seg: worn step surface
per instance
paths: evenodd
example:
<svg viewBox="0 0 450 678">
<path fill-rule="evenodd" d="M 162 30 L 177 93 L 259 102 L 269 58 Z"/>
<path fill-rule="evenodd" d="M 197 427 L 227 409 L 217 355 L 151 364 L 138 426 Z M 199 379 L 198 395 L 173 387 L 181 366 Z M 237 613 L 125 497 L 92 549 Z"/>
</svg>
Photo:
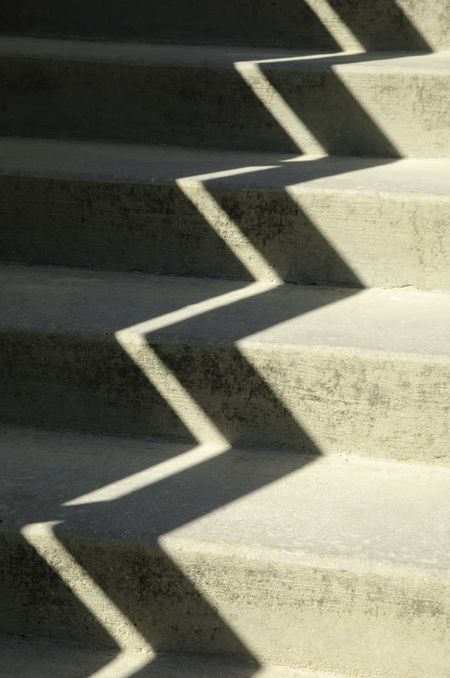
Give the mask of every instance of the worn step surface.
<svg viewBox="0 0 450 678">
<path fill-rule="evenodd" d="M 230 0 L 226 3 L 214 4 L 206 0 L 167 0 L 163 3 L 153 0 L 130 0 L 125 4 L 119 1 L 92 0 L 88 2 L 42 0 L 38 5 L 32 0 L 3 0 L 0 12 L 0 30 L 5 33 L 117 39 L 207 44 L 216 43 L 327 49 L 363 47 L 367 49 L 440 49 L 450 47 L 450 14 L 447 0 L 433 0 L 432 11 L 425 0 L 358 0 L 335 0 L 326 3 L 321 0 Z"/>
<path fill-rule="evenodd" d="M 3 267 L 0 272 L 3 300 L 0 321 L 2 364 L 1 416 L 4 421 L 25 422 L 46 427 L 73 428 L 101 432 L 178 437 L 197 440 L 225 439 L 235 444 L 292 446 L 314 453 L 344 452 L 427 461 L 448 462 L 450 297 L 446 294 L 399 290 L 350 290 L 197 279 L 45 268 Z"/>
<path fill-rule="evenodd" d="M 1 495 L 0 628 L 75 640 L 119 650 L 187 651 L 232 654 L 257 663 L 286 662 L 293 667 L 363 676 L 447 678 L 450 659 L 449 469 L 342 457 L 311 459 L 297 454 L 166 445 L 97 436 L 4 430 L 0 431 Z"/>
<path fill-rule="evenodd" d="M 0 133 L 9 135 L 68 136 L 139 141 L 147 143 L 169 143 L 264 151 L 387 156 L 450 156 L 450 53 L 411 55 L 404 53 L 344 53 L 322 56 L 312 52 L 214 47 L 197 47 L 5 38 L 0 38 Z"/>
<path fill-rule="evenodd" d="M 218 152 L 170 147 L 5 138 L 0 139 L 0 260 L 4 262 L 92 267 L 121 270 L 138 270 L 151 273 L 200 275 L 338 285 L 396 287 L 411 285 L 418 288 L 450 290 L 450 161 L 437 159 L 380 160 L 299 156 L 296 160 L 274 154 Z"/>
</svg>

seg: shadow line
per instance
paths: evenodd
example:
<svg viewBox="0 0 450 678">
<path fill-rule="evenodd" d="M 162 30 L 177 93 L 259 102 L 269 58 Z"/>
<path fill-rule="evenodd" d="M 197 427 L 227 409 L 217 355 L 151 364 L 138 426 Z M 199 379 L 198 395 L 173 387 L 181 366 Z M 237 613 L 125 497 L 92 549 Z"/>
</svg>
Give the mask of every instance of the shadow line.
<svg viewBox="0 0 450 678">
<path fill-rule="evenodd" d="M 294 245 L 301 251 L 296 274 L 320 251 L 322 260 L 311 264 L 301 281 L 331 283 L 337 278 L 350 289 L 332 290 L 298 304 L 285 305 L 287 287 L 282 285 L 258 295 L 190 318 L 145 335 L 147 346 L 152 349 L 230 444 L 228 451 L 112 501 L 73 506 L 27 507 L 22 524 L 57 521 L 53 535 L 156 652 L 176 651 L 225 654 L 250 662 L 241 675 L 251 677 L 257 670 L 260 658 L 235 632 L 232 625 L 161 546 L 160 537 L 272 483 L 314 461 L 322 452 L 265 380 L 240 351 L 237 342 L 267 328 L 354 295 L 364 285 L 304 214 L 302 233 Z M 150 418 L 153 434 L 179 437 L 192 442 L 192 428 L 188 431 L 173 409 L 156 393 L 123 350 L 109 339 L 107 347 L 91 344 L 89 353 L 74 340 L 68 341 L 72 355 L 78 356 L 67 387 L 60 386 L 62 358 L 56 345 L 36 346 L 36 336 L 27 337 L 31 356 L 44 352 L 51 355 L 58 377 L 45 386 L 33 384 L 26 396 L 35 402 L 44 393 L 53 395 L 35 410 L 36 421 L 43 422 L 48 409 L 64 402 L 58 421 L 62 427 L 68 426 L 78 407 L 80 427 L 100 432 L 106 419 L 111 432 L 150 433 L 144 422 Z M 329 153 L 345 149 L 362 153 L 361 146 L 349 146 L 351 134 L 370 139 L 363 152 L 395 157 L 396 149 L 337 78 L 331 86 L 332 100 L 321 116 L 314 114 L 323 75 L 318 71 L 302 85 L 290 90 L 275 64 L 261 67 L 273 86 Z M 12 540 L 3 560 L 5 588 L 11 586 L 18 568 L 32 587 L 23 595 L 17 627 L 30 609 L 41 612 L 35 626 L 50 634 L 57 618 L 65 634 L 77 639 L 80 632 L 94 642 L 120 650 L 109 634 L 25 539 Z M 289 278 L 283 251 L 267 245 L 268 240 L 258 238 L 257 228 L 248 228 L 248 215 L 228 209 L 227 200 L 214 192 L 214 181 L 204 181 L 205 188 L 249 238 L 280 276 Z M 249 468 L 238 446 L 285 447 L 298 451 L 297 456 L 279 454 L 274 463 Z M 347 111 L 351 129 L 346 137 L 327 122 L 337 101 Z M 333 6 L 364 43 L 360 12 L 345 13 L 345 2 L 333 2 Z M 120 398 L 123 378 L 137 385 L 132 403 L 125 407 Z M 105 358 L 113 364 L 116 383 L 103 388 Z M 207 584 L 214 575 L 197 555 L 190 566 L 200 569 Z M 294 170 L 283 166 L 272 170 L 281 182 L 291 180 Z M 130 524 L 130 517 L 145 516 L 145 529 Z M 25 364 L 18 375 L 19 392 L 27 377 Z M 420 43 L 420 35 L 411 27 L 408 42 Z M 92 538 L 83 540 L 76 536 L 89 525 Z M 135 312 L 135 323 L 149 320 L 148 314 Z M 152 665 L 133 675 L 151 675 Z M 187 451 L 193 446 L 186 442 L 176 453 Z M 312 170 L 321 176 L 320 160 Z M 83 396 L 71 394 L 74 383 Z M 270 111 L 263 111 L 264 121 L 270 120 Z M 399 9 L 396 21 L 406 21 Z M 150 469 L 148 457 L 141 468 Z M 272 453 L 260 451 L 262 460 Z M 383 2 L 386 11 L 395 4 Z M 54 599 L 43 598 L 52 590 Z M 116 536 L 123 529 L 124 541 Z"/>
</svg>

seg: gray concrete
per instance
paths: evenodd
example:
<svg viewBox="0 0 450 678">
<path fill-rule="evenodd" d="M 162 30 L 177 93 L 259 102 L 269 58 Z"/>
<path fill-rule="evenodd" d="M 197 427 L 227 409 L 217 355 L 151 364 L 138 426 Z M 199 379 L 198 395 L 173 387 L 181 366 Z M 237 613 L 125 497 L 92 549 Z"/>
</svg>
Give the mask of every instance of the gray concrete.
<svg viewBox="0 0 450 678">
<path fill-rule="evenodd" d="M 61 676 L 65 678 L 86 678 L 94 675 L 94 671 L 103 669 L 117 657 L 110 652 L 83 648 L 76 644 L 60 641 L 14 636 L 0 635 L 1 672 L 5 678 L 46 678 L 50 675 Z M 266 666 L 255 668 L 222 659 L 188 655 L 162 654 L 155 656 L 149 655 L 145 666 L 139 670 L 139 678 L 209 678 L 213 675 L 219 678 L 248 678 L 253 675 L 257 678 L 340 678 L 329 674 L 305 672 L 287 667 Z M 121 659 L 121 668 L 125 675 L 134 676 L 137 656 L 131 653 Z M 119 674 L 110 673 L 112 677 Z"/>
<path fill-rule="evenodd" d="M 68 678 L 85 678 L 96 675 L 96 671 L 103 669 L 117 657 L 114 653 L 84 648 L 76 644 L 55 640 L 49 640 L 26 637 L 0 635 L 1 672 L 4 678 L 47 678 L 52 675 Z M 213 675 L 219 678 L 248 678 L 253 675 L 257 678 L 340 678 L 336 675 L 296 670 L 285 666 L 281 667 L 270 666 L 254 667 L 237 663 L 224 659 L 216 659 L 205 656 L 201 657 L 192 655 L 163 654 L 155 656 L 149 655 L 144 667 L 139 670 L 139 678 L 209 678 Z M 136 655 L 131 653 L 121 659 L 121 675 L 132 676 L 136 675 Z M 119 674 L 111 672 L 111 678 Z"/>
<path fill-rule="evenodd" d="M 0 142 L 0 259 L 4 262 L 81 266 L 155 273 L 252 278 L 244 262 L 250 258 L 248 239 L 284 281 L 336 285 L 393 287 L 412 286 L 425 289 L 450 290 L 450 161 L 411 159 L 392 162 L 365 159 L 300 157 L 295 163 L 280 155 L 198 151 L 180 148 L 3 138 Z M 220 219 L 210 206 L 203 216 L 192 202 L 204 188 L 222 210 Z M 179 178 L 201 176 L 189 199 L 176 183 Z M 235 223 L 241 233 L 236 237 L 225 237 Z M 259 279 L 271 279 L 263 270 Z"/>
<path fill-rule="evenodd" d="M 56 676 L 114 678 L 448 678 L 450 662 L 450 369 L 449 222 L 450 188 L 450 11 L 445 0 L 232 0 L 218 4 L 201 0 L 151 0 L 109 1 L 2 0 L 0 11 L 0 265 L 0 633 L 0 656 L 0 674 L 7 678 Z"/>
<path fill-rule="evenodd" d="M 375 3 L 371 0 L 333 0 L 331 4 L 334 12 L 325 26 L 321 20 L 324 4 L 322 0 L 312 0 L 308 3 L 296 0 L 284 0 L 275 3 L 270 0 L 231 0 L 220 4 L 205 0 L 167 0 L 163 3 L 156 0 L 129 0 L 126 4 L 113 0 L 92 0 L 88 4 L 67 0 L 63 4 L 55 0 L 42 0 L 38 5 L 32 0 L 3 0 L 0 15 L 2 32 L 35 35 L 51 35 L 71 37 L 160 41 L 260 45 L 333 50 L 344 44 L 352 47 L 362 43 L 366 49 L 404 49 L 449 48 L 450 18 L 446 0 L 433 0 L 432 11 L 426 0 L 379 0 Z"/>
<path fill-rule="evenodd" d="M 126 625 L 131 624 L 150 647 L 162 650 L 235 653 L 259 663 L 284 661 L 295 667 L 348 675 L 447 678 L 450 642 L 449 515 L 450 477 L 448 469 L 341 457 L 312 461 L 297 454 L 235 450 L 217 454 L 207 450 L 189 458 L 189 448 L 115 438 L 2 430 L 0 437 L 1 489 L 1 627 L 103 645 L 114 645 L 103 626 L 114 626 L 116 638 L 127 650 L 137 649 Z M 88 591 L 94 615 L 81 602 Z M 51 521 L 54 527 L 45 532 L 37 524 Z M 258 675 L 248 666 L 246 676 Z"/>
<path fill-rule="evenodd" d="M 241 49 L 202 47 L 183 47 L 72 41 L 0 38 L 0 74 L 2 82 L 0 132 L 9 135 L 71 136 L 95 139 L 113 139 L 154 143 L 175 143 L 213 147 L 282 152 L 317 152 L 318 147 L 330 154 L 386 156 L 448 156 L 450 152 L 450 55 L 446 53 L 417 55 L 346 53 L 330 56 L 281 50 Z M 283 98 L 281 105 L 274 92 Z"/>
<path fill-rule="evenodd" d="M 450 358 L 448 340 L 450 333 L 450 299 L 447 294 L 397 290 L 352 291 L 257 284 L 250 288 L 238 282 L 148 276 L 140 274 L 82 272 L 68 269 L 3 267 L 0 277 L 3 293 L 0 340 L 4 364 L 0 399 L 2 420 L 111 433 L 197 438 L 201 431 L 211 430 L 208 420 L 233 444 L 293 446 L 314 454 L 344 452 L 401 459 L 448 462 Z"/>
</svg>

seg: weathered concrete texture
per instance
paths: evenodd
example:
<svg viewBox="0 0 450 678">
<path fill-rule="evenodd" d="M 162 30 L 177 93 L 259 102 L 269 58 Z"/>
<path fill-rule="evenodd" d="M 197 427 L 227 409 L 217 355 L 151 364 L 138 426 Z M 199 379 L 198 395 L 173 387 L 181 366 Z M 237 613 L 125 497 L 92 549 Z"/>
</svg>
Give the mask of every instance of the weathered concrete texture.
<svg viewBox="0 0 450 678">
<path fill-rule="evenodd" d="M 1 402 L 2 420 L 121 434 L 168 436 L 190 439 L 210 437 L 211 425 L 233 444 L 292 446 L 313 453 L 355 452 L 364 455 L 448 462 L 450 360 L 448 342 L 450 330 L 450 299 L 446 294 L 371 290 L 363 292 L 254 284 L 252 288 L 237 282 L 59 270 L 6 267 L 0 273 L 3 295 L 0 339 L 3 358 Z"/>
<path fill-rule="evenodd" d="M 62 671 L 65 678 L 85 678 L 93 675 L 96 670 L 102 669 L 117 659 L 117 655 L 102 651 L 83 648 L 76 644 L 54 640 L 48 640 L 15 636 L 0 635 L 0 650 L 3 675 L 8 678 L 47 678 L 53 674 L 60 677 Z M 306 672 L 286 667 L 267 666 L 261 667 L 245 665 L 225 659 L 216 659 L 211 657 L 175 654 L 160 654 L 153 657 L 149 656 L 147 661 L 138 654 L 120 655 L 121 675 L 134 676 L 138 673 L 136 667 L 141 661 L 146 664 L 138 671 L 139 678 L 210 678 L 214 675 L 221 678 L 341 678 L 337 674 Z M 116 674 L 112 666 L 110 676 L 117 676 L 119 670 L 116 664 Z"/>
<path fill-rule="evenodd" d="M 0 25 L 2 32 L 41 35 L 159 41 L 261 45 L 304 48 L 331 49 L 344 45 L 348 47 L 362 45 L 367 49 L 407 49 L 450 48 L 450 16 L 447 0 L 433 0 L 431 10 L 429 0 L 357 0 L 335 0 L 325 3 L 321 0 L 300 1 L 296 0 L 230 0 L 225 3 L 213 3 L 208 0 L 166 0 L 162 3 L 156 0 L 130 0 L 125 4 L 117 1 L 93 0 L 89 2 L 42 0 L 38 5 L 32 0 L 3 0 L 0 12 Z M 324 12 L 324 5 L 331 5 L 331 11 Z"/>
<path fill-rule="evenodd" d="M 445 53 L 408 56 L 402 53 L 362 55 L 350 53 L 319 57 L 315 54 L 276 50 L 159 46 L 68 41 L 2 38 L 0 42 L 1 109 L 0 130 L 3 134 L 61 136 L 194 145 L 266 151 L 316 153 L 319 148 L 331 154 L 386 156 L 420 155 L 433 157 L 450 155 L 450 55 Z M 285 101 L 280 104 L 277 94 Z"/>
<path fill-rule="evenodd" d="M 180 274 L 253 278 L 245 263 L 252 258 L 248 240 L 280 278 L 292 282 L 354 286 L 400 287 L 409 285 L 425 289 L 450 290 L 450 161 L 410 159 L 392 162 L 351 158 L 300 157 L 297 162 L 273 154 L 260 154 L 195 151 L 181 148 L 136 146 L 4 138 L 0 142 L 0 259 L 4 262 L 82 266 L 163 274 Z M 176 181 L 186 177 L 199 182 L 186 195 Z M 202 192 L 206 190 L 213 202 L 203 210 Z M 266 270 L 260 271 L 259 279 L 271 279 Z M 239 235 L 230 235 L 233 225 L 237 226 Z"/>
<path fill-rule="evenodd" d="M 83 641 L 87 646 L 99 637 L 94 628 L 112 624 L 121 646 L 136 650 L 127 623 L 155 650 L 232 653 L 260 662 L 287 662 L 293 666 L 352 675 L 378 677 L 447 678 L 450 659 L 449 497 L 450 477 L 448 469 L 345 458 L 322 458 L 314 463 L 296 454 L 231 450 L 218 455 L 206 450 L 186 460 L 186 448 L 124 439 L 2 430 L 0 437 L 1 495 L 0 627 Z M 88 592 L 94 614 L 83 608 L 82 597 Z M 54 527 L 46 530 L 37 524 L 51 521 Z"/>
<path fill-rule="evenodd" d="M 55 641 L 19 636 L 0 635 L 0 651 L 3 675 L 9 678 L 47 678 L 52 675 L 59 676 L 63 675 L 69 678 L 86 678 L 93 675 L 114 658 L 114 653 L 83 648 L 77 645 L 67 642 Z"/>
</svg>

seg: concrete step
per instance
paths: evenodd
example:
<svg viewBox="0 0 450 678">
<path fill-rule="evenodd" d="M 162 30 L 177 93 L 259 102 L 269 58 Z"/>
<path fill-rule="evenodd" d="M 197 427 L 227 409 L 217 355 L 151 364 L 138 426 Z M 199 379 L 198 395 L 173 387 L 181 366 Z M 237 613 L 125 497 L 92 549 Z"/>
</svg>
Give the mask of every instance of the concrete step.
<svg viewBox="0 0 450 678">
<path fill-rule="evenodd" d="M 409 290 L 350 290 L 160 276 L 11 266 L 0 269 L 3 300 L 0 321 L 2 364 L 1 417 L 3 421 L 116 434 L 145 435 L 241 445 L 291 446 L 311 454 L 349 452 L 367 455 L 445 463 L 449 461 L 450 295 Z"/>
<path fill-rule="evenodd" d="M 10 135 L 63 136 L 205 146 L 229 149 L 378 156 L 450 156 L 450 53 L 411 55 L 403 53 L 340 53 L 335 55 L 275 50 L 65 41 L 6 37 L 0 39 L 0 133 Z"/>
<path fill-rule="evenodd" d="M 286 666 L 268 666 L 260 667 L 227 659 L 185 654 L 172 654 L 142 655 L 131 652 L 120 656 L 120 663 L 113 652 L 82 647 L 78 644 L 57 640 L 51 640 L 2 634 L 0 638 L 1 669 L 3 678 L 47 678 L 52 675 L 67 678 L 127 678 L 137 675 L 141 678 L 208 678 L 215 676 L 222 678 L 337 678 L 340 676 L 293 669 Z"/>
<path fill-rule="evenodd" d="M 0 260 L 4 262 L 91 267 L 165 274 L 183 274 L 351 286 L 399 287 L 409 285 L 425 289 L 450 290 L 450 160 L 403 159 L 398 161 L 300 156 L 294 160 L 289 156 L 192 150 L 175 147 L 156 147 L 49 140 L 4 138 L 0 140 Z"/>
<path fill-rule="evenodd" d="M 332 674 L 379 678 L 447 678 L 450 655 L 449 469 L 342 457 L 311 459 L 297 454 L 202 447 L 172 446 L 115 438 L 2 430 L 0 435 L 1 491 L 0 627 L 3 632 L 35 633 L 113 649 L 117 662 L 126 661 L 125 651 L 137 651 L 143 666 L 151 657 L 144 652 L 163 651 L 214 653 L 245 659 L 261 666 L 271 661 Z M 258 675 L 256 666 L 248 669 L 248 677 Z M 110 668 L 109 676 L 121 676 Z"/>
<path fill-rule="evenodd" d="M 53 0 L 41 0 L 38 4 L 33 0 L 2 0 L 0 12 L 0 27 L 2 32 L 33 35 L 122 39 L 128 40 L 209 44 L 213 43 L 278 46 L 282 47 L 328 49 L 363 47 L 370 50 L 389 49 L 434 49 L 450 47 L 450 12 L 447 0 L 379 0 L 375 3 L 371 0 L 334 0 L 328 3 L 321 0 L 277 0 L 229 0 L 225 3 L 212 3 L 207 0 L 167 0 L 163 3 L 153 0 L 130 0 L 125 4 L 116 0 L 92 0 L 88 2 L 67 0 L 63 3 Z"/>
</svg>

